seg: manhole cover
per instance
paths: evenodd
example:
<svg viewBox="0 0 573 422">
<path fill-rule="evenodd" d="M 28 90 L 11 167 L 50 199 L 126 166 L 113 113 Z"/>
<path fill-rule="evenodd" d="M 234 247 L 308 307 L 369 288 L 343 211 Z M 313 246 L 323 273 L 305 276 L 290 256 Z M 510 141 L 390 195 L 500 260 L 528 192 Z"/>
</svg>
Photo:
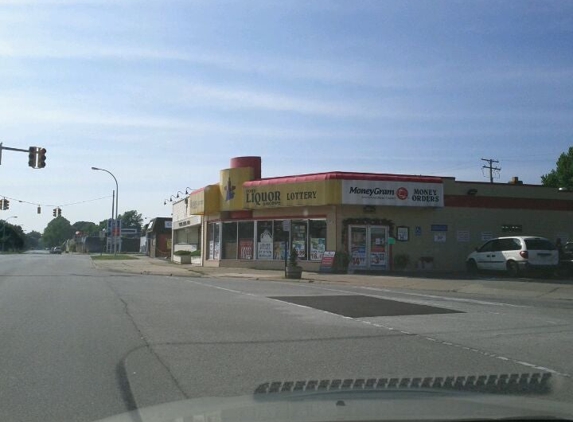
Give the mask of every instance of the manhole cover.
<svg viewBox="0 0 573 422">
<path fill-rule="evenodd" d="M 357 295 L 334 295 L 330 296 L 293 296 L 271 297 L 273 299 L 295 304 L 301 305 L 349 317 L 356 318 L 386 316 L 421 315 L 459 313 L 463 312 L 448 309 L 384 299 L 367 296 Z"/>
</svg>

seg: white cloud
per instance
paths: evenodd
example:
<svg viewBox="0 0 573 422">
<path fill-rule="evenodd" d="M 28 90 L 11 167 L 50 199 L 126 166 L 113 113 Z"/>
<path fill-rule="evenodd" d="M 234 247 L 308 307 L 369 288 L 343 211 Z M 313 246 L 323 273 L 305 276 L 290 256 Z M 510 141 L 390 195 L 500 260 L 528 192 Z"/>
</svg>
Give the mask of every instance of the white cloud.
<svg viewBox="0 0 573 422">
<path fill-rule="evenodd" d="M 183 84 L 181 92 L 184 96 L 183 100 L 213 105 L 217 105 L 221 108 L 250 108 L 274 111 L 282 111 L 298 113 L 308 115 L 318 115 L 336 118 L 363 118 L 374 119 L 382 117 L 392 117 L 394 113 L 377 110 L 374 104 L 361 104 L 343 103 L 339 101 L 327 101 L 259 91 L 251 89 L 245 89 L 229 87 L 201 85 L 197 84 Z"/>
<path fill-rule="evenodd" d="M 213 67 L 227 71 L 238 72 L 250 75 L 261 75 L 289 80 L 311 81 L 329 84 L 346 84 L 360 86 L 374 86 L 378 88 L 412 87 L 421 85 L 419 79 L 405 68 L 399 72 L 391 69 L 372 68 L 368 63 L 353 63 L 320 59 L 307 59 L 296 57 L 274 57 L 270 55 L 261 56 L 247 53 L 240 55 L 224 52 L 219 53 L 198 51 L 189 51 L 155 47 L 141 47 L 130 45 L 110 45 L 80 41 L 74 42 L 44 38 L 41 43 L 34 39 L 26 40 L 18 39 L 9 42 L 5 40 L 0 42 L 0 57 L 15 59 L 99 60 L 142 61 L 159 61 L 180 62 Z"/>
</svg>

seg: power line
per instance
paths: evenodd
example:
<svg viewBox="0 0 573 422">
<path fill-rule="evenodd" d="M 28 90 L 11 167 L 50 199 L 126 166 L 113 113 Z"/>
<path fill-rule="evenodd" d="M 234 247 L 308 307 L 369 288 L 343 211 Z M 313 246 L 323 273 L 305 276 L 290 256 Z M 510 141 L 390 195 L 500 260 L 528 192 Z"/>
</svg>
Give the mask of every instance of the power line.
<svg viewBox="0 0 573 422">
<path fill-rule="evenodd" d="M 32 202 L 11 197 L 0 195 L 0 197 L 19 202 L 20 203 L 24 203 L 37 206 L 52 207 L 61 207 L 77 205 L 101 200 L 110 198 L 112 196 L 106 196 L 98 198 L 80 201 L 71 203 L 59 204 L 43 204 L 36 202 Z"/>
</svg>

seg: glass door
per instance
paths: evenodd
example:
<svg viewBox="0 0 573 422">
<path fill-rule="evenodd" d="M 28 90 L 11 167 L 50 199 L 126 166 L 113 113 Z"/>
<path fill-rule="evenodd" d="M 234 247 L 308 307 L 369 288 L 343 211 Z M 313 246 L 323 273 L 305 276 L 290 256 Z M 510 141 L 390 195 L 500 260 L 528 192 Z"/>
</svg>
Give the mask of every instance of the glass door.
<svg viewBox="0 0 573 422">
<path fill-rule="evenodd" d="M 349 266 L 351 271 L 362 270 L 387 270 L 389 267 L 389 260 L 388 237 L 389 229 L 385 226 L 349 226 L 349 242 L 350 264 Z"/>
<path fill-rule="evenodd" d="M 349 229 L 350 236 L 349 237 L 349 244 L 350 262 L 349 266 L 353 269 L 367 269 L 367 226 L 350 226 Z"/>
</svg>

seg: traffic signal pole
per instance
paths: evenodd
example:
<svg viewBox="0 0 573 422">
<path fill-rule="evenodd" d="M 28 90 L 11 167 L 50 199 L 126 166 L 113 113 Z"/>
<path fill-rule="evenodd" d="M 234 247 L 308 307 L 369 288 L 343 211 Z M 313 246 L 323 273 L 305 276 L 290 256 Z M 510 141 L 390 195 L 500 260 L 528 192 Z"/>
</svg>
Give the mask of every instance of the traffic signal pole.
<svg viewBox="0 0 573 422">
<path fill-rule="evenodd" d="M 47 152 L 45 148 L 35 147 L 30 147 L 27 149 L 15 148 L 11 147 L 3 146 L 3 143 L 0 143 L 0 164 L 1 166 L 2 154 L 3 150 L 20 152 L 29 153 L 29 166 L 33 168 L 45 168 L 46 152 Z"/>
</svg>

